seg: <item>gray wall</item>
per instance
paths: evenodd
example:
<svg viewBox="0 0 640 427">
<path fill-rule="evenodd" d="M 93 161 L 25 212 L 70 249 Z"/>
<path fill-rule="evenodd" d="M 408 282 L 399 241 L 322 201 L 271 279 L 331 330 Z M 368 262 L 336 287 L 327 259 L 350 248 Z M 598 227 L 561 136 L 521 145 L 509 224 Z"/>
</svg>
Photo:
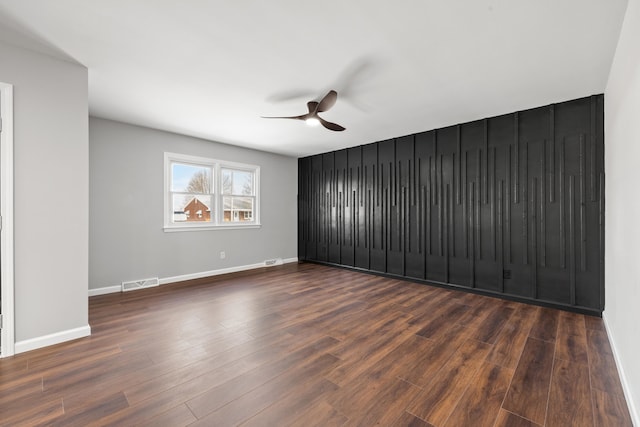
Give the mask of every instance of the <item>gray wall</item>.
<svg viewBox="0 0 640 427">
<path fill-rule="evenodd" d="M 154 277 L 164 278 L 259 263 L 272 258 L 292 258 L 297 256 L 296 204 L 297 200 L 297 160 L 293 158 L 252 150 L 92 117 L 89 122 L 90 136 L 90 220 L 89 287 L 93 289 L 119 285 L 123 281 Z M 261 229 L 171 232 L 163 232 L 164 151 L 259 165 L 261 169 Z M 219 259 L 219 251 L 226 251 L 226 260 Z"/>
<path fill-rule="evenodd" d="M 605 291 L 605 309 L 604 316 L 623 376 L 623 381 L 626 385 L 627 399 L 636 423 L 640 427 L 640 364 L 638 360 L 640 353 L 640 313 L 638 305 L 640 301 L 640 199 L 638 195 L 640 143 L 640 52 L 637 47 L 640 36 L 640 0 L 630 0 L 605 93 L 605 168 L 607 175 L 606 184 Z"/>
<path fill-rule="evenodd" d="M 14 85 L 14 111 L 15 285 L 15 333 L 17 342 L 88 326 L 87 282 L 88 272 L 88 134 L 87 69 L 82 66 L 11 46 L 0 42 L 0 81 Z"/>
</svg>

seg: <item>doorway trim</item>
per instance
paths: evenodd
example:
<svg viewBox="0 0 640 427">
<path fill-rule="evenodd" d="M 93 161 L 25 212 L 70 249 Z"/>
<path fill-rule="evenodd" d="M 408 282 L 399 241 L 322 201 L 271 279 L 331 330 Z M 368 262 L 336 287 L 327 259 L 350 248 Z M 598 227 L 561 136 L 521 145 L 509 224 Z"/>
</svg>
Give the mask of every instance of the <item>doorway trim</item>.
<svg viewBox="0 0 640 427">
<path fill-rule="evenodd" d="M 14 146 L 13 127 L 13 85 L 0 82 L 0 116 L 2 120 L 2 132 L 0 132 L 0 211 L 2 226 L 0 233 L 0 266 L 1 270 L 0 281 L 2 296 L 2 323 L 0 353 L 0 357 L 7 357 L 15 354 L 14 300 L 14 199 L 13 150 Z"/>
</svg>

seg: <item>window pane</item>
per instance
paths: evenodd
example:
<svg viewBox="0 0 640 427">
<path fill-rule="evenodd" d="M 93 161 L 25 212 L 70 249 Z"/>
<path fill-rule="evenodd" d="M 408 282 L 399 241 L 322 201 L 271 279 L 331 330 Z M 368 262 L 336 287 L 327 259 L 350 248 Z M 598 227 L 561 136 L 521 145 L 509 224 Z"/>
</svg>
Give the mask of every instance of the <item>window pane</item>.
<svg viewBox="0 0 640 427">
<path fill-rule="evenodd" d="M 223 222 L 240 222 L 253 221 L 254 205 L 254 197 L 231 197 L 225 196 L 223 199 Z"/>
<path fill-rule="evenodd" d="M 178 192 L 184 192 L 206 194 L 212 192 L 212 175 L 210 167 L 176 163 L 172 163 L 172 176 L 171 191 Z"/>
<path fill-rule="evenodd" d="M 173 222 L 212 222 L 212 197 L 210 196 L 198 194 L 192 194 L 188 195 L 182 194 L 177 195 L 173 194 Z"/>
<path fill-rule="evenodd" d="M 223 194 L 232 194 L 232 182 L 233 176 L 232 171 L 227 169 L 223 169 L 222 174 Z"/>
<path fill-rule="evenodd" d="M 254 172 L 228 169 L 222 169 L 223 191 L 224 194 L 244 195 L 253 195 L 253 173 Z"/>
</svg>

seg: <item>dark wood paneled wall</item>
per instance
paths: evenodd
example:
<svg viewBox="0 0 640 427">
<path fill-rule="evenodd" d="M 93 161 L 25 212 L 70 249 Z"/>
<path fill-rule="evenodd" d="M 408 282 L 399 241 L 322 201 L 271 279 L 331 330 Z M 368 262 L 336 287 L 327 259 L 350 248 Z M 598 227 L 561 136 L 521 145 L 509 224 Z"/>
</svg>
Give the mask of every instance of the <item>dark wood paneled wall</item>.
<svg viewBox="0 0 640 427">
<path fill-rule="evenodd" d="M 299 159 L 299 259 L 344 266 L 453 286 L 600 315 L 604 307 L 603 271 L 604 247 L 604 96 L 597 95 L 580 99 Z"/>
</svg>

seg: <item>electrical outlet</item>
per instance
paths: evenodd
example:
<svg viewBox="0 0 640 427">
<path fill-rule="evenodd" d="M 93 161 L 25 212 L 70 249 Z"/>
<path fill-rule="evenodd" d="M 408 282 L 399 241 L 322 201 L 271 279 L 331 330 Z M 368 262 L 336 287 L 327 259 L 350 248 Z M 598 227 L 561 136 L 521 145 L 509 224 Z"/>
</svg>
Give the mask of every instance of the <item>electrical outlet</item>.
<svg viewBox="0 0 640 427">
<path fill-rule="evenodd" d="M 226 254 L 225 251 L 221 251 L 220 254 L 220 259 L 224 259 L 226 258 Z"/>
</svg>

